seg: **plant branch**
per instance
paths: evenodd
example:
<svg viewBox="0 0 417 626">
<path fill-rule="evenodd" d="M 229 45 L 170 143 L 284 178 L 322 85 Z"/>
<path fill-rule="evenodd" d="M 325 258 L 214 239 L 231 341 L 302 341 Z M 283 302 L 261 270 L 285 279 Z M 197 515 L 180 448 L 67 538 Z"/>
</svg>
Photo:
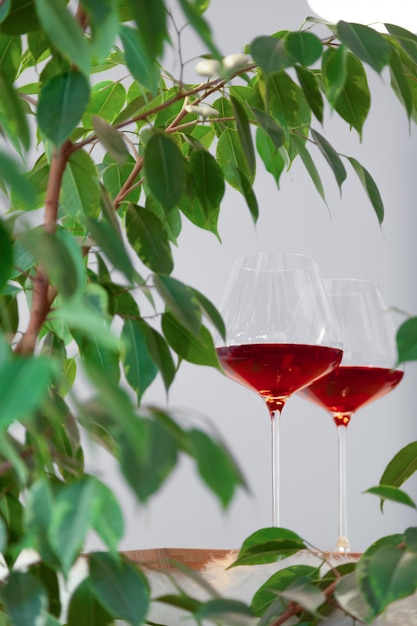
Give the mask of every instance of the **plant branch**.
<svg viewBox="0 0 417 626">
<path fill-rule="evenodd" d="M 48 277 L 42 267 L 38 266 L 34 280 L 33 291 L 32 307 L 27 328 L 15 348 L 15 352 L 22 355 L 32 354 L 35 348 L 40 330 L 50 310 L 51 305 L 57 294 L 56 290 L 49 285 Z M 45 202 L 44 229 L 46 233 L 55 233 L 58 210 L 58 204 L 63 175 L 72 147 L 71 141 L 67 140 L 59 148 L 55 148 L 52 155 Z"/>
</svg>

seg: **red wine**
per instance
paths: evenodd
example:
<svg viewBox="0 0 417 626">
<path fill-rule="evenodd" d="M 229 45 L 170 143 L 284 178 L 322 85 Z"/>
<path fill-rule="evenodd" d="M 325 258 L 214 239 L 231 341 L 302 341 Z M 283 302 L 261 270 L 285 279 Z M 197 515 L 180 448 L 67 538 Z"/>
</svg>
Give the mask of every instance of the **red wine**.
<svg viewBox="0 0 417 626">
<path fill-rule="evenodd" d="M 342 356 L 342 350 L 335 348 L 316 345 L 259 343 L 222 347 L 217 349 L 217 354 L 226 374 L 232 379 L 255 391 L 265 398 L 270 410 L 280 410 L 289 396 L 314 380 L 330 371 L 340 363 Z"/>
<path fill-rule="evenodd" d="M 384 368 L 361 366 L 341 366 L 299 392 L 301 396 L 318 404 L 333 414 L 336 425 L 348 425 L 351 416 L 357 409 L 389 392 L 399 383 L 403 376 L 403 371 Z"/>
</svg>

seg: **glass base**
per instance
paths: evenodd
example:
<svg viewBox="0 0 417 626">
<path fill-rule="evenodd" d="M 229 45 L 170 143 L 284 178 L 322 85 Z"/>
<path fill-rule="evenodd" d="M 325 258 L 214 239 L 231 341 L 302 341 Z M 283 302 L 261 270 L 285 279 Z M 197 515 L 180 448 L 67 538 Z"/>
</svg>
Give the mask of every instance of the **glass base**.
<svg viewBox="0 0 417 626">
<path fill-rule="evenodd" d="M 340 536 L 338 539 L 336 547 L 336 551 L 342 553 L 349 553 L 350 551 L 350 543 L 347 537 Z"/>
</svg>

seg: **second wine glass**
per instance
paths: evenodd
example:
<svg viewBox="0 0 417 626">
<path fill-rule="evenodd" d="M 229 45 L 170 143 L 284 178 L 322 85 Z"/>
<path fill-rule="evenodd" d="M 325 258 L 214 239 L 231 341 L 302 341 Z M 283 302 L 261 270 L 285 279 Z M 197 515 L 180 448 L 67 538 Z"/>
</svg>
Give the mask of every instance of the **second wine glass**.
<svg viewBox="0 0 417 626">
<path fill-rule="evenodd" d="M 404 371 L 394 368 L 397 357 L 394 327 L 377 285 L 370 281 L 355 279 L 326 279 L 325 283 L 326 289 L 342 331 L 344 343 L 344 354 L 340 366 L 332 372 L 299 392 L 300 395 L 324 408 L 331 414 L 337 427 L 339 467 L 339 524 L 336 550 L 340 552 L 350 552 L 347 525 L 346 458 L 346 433 L 352 416 L 358 409 L 391 391 L 400 382 Z"/>
<path fill-rule="evenodd" d="M 226 344 L 217 346 L 218 357 L 227 376 L 259 394 L 266 404 L 271 420 L 272 468 L 272 526 L 280 526 L 279 497 L 279 420 L 283 407 L 291 394 L 337 367 L 342 357 L 342 339 L 316 263 L 308 256 L 289 253 L 260 253 L 241 258 L 236 262 L 226 291 L 221 310 L 226 327 L 227 338 Z"/>
</svg>

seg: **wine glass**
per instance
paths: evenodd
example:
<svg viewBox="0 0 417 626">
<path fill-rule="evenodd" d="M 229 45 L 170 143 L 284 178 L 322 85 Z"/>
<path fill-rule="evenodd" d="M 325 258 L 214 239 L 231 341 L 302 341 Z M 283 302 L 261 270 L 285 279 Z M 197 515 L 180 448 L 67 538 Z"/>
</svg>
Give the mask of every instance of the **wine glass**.
<svg viewBox="0 0 417 626">
<path fill-rule="evenodd" d="M 344 553 L 351 551 L 347 528 L 346 457 L 346 440 L 347 428 L 354 413 L 361 407 L 383 396 L 396 387 L 404 375 L 402 369 L 394 369 L 397 357 L 394 327 L 377 285 L 371 281 L 355 279 L 326 279 L 324 283 L 342 332 L 344 344 L 343 358 L 339 367 L 300 391 L 299 395 L 325 408 L 332 416 L 337 427 L 338 439 L 339 473 L 339 511 L 337 551 Z"/>
<path fill-rule="evenodd" d="M 334 369 L 340 362 L 342 355 L 342 338 L 316 263 L 308 256 L 289 253 L 259 253 L 240 258 L 236 262 L 225 293 L 221 310 L 226 327 L 227 338 L 225 344 L 216 341 L 217 354 L 226 375 L 259 394 L 265 402 L 271 418 L 272 488 L 272 526 L 279 526 L 279 419 L 283 408 L 290 395 L 317 378 Z"/>
</svg>

